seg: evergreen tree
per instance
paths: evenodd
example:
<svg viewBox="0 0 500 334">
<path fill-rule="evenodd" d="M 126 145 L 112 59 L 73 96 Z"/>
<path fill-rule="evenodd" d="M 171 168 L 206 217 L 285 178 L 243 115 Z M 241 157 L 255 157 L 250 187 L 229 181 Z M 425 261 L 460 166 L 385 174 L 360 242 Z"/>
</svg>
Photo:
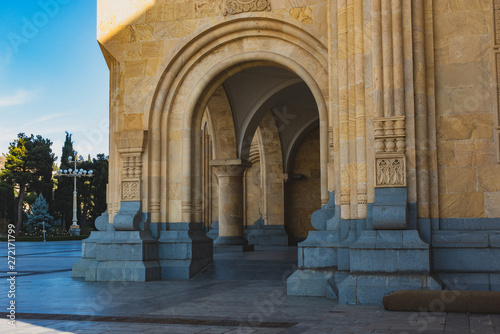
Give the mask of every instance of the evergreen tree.
<svg viewBox="0 0 500 334">
<path fill-rule="evenodd" d="M 49 214 L 49 206 L 43 195 L 44 194 L 40 194 L 31 208 L 31 214 L 28 214 L 28 222 L 27 220 L 28 232 L 30 234 L 34 234 L 39 235 L 42 234 L 44 222 L 46 231 L 50 229 L 50 226 L 54 218 Z"/>
<path fill-rule="evenodd" d="M 107 195 L 108 173 L 108 157 L 103 154 L 98 154 L 96 159 L 93 159 L 93 163 L 94 177 L 92 178 L 93 186 L 93 205 L 90 211 L 89 216 L 89 221 L 95 222 L 95 219 L 105 212 L 107 207 Z"/>
<path fill-rule="evenodd" d="M 27 158 L 27 152 L 26 143 L 29 139 L 24 133 L 20 133 L 17 138 L 10 144 L 8 153 L 6 157 L 5 169 L 1 172 L 1 178 L 8 183 L 17 186 L 19 190 L 18 193 L 17 214 L 16 231 L 16 235 L 19 234 L 22 228 L 23 216 L 23 206 L 26 186 L 32 180 L 32 176 L 29 171 L 26 164 Z"/>
<path fill-rule="evenodd" d="M 9 183 L 0 180 L 0 226 L 3 226 L 0 229 L 0 233 L 5 233 L 7 226 L 15 221 L 15 196 L 14 187 Z"/>
<path fill-rule="evenodd" d="M 73 185 L 73 179 L 66 177 L 61 177 L 57 179 L 57 187 L 54 192 L 54 204 L 55 212 L 58 218 L 61 218 L 63 225 L 63 229 L 70 225 L 72 220 L 72 207 Z M 71 139 L 72 135 L 66 132 L 66 136 L 62 151 L 60 169 L 65 170 L 75 167 L 70 166 L 68 159 L 69 157 L 74 155 L 73 144 Z"/>
<path fill-rule="evenodd" d="M 31 136 L 31 140 L 27 143 L 28 157 L 27 165 L 32 172 L 33 170 L 34 178 L 30 185 L 29 190 L 37 193 L 38 194 L 43 194 L 49 205 L 50 213 L 51 211 L 53 197 L 52 195 L 53 189 L 52 170 L 52 166 L 56 158 L 51 148 L 52 142 L 48 139 L 43 138 L 39 135 L 35 137 Z"/>
<path fill-rule="evenodd" d="M 51 141 L 40 136 L 35 137 L 32 135 L 28 138 L 24 133 L 20 133 L 17 138 L 9 145 L 9 152 L 6 156 L 6 160 L 5 169 L 0 172 L 0 179 L 5 182 L 18 188 L 16 235 L 21 232 L 23 220 L 23 206 L 25 201 L 26 191 L 33 190 L 40 192 L 44 191 L 50 194 L 48 188 L 51 192 L 51 174 L 52 164 L 55 158 L 51 150 Z"/>
<path fill-rule="evenodd" d="M 94 227 L 95 219 L 101 215 L 106 209 L 106 195 L 108 179 L 108 158 L 103 154 L 98 154 L 96 158 L 91 161 L 90 160 L 81 163 L 79 168 L 87 170 L 94 170 L 94 176 L 90 178 L 86 177 L 79 178 L 77 182 L 79 206 L 79 220 L 82 226 L 87 225 Z"/>
</svg>

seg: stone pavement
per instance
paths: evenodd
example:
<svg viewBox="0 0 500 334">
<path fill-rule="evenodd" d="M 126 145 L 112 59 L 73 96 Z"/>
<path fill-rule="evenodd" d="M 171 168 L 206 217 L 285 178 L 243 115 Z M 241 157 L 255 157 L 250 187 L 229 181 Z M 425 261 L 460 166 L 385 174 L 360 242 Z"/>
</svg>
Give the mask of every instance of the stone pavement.
<svg viewBox="0 0 500 334">
<path fill-rule="evenodd" d="M 111 282 L 89 282 L 71 277 L 71 265 L 80 258 L 80 241 L 38 243 L 17 242 L 16 263 L 18 274 L 16 280 L 16 306 L 17 318 L 16 327 L 9 326 L 6 315 L 8 285 L 6 279 L 7 243 L 0 243 L 3 250 L 0 290 L 0 333 L 252 333 L 396 333 L 400 334 L 421 333 L 447 333 L 451 334 L 472 333 L 500 333 L 500 315 L 434 314 L 423 312 L 388 312 L 377 306 L 341 306 L 333 300 L 308 297 L 286 297 L 285 279 L 292 271 L 296 262 L 296 247 L 256 247 L 255 252 L 216 254 L 214 264 L 189 281 L 156 281 L 143 283 Z"/>
</svg>

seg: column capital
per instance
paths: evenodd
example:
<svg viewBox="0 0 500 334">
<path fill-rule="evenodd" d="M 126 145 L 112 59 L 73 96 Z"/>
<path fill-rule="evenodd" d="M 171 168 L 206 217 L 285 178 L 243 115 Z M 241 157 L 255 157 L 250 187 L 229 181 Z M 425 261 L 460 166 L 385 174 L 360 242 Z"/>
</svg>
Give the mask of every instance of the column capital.
<svg viewBox="0 0 500 334">
<path fill-rule="evenodd" d="M 250 162 L 240 159 L 226 159 L 224 160 L 214 160 L 210 162 L 210 166 L 214 167 L 214 172 L 218 178 L 223 177 L 239 176 L 243 176 L 243 174 L 247 167 L 253 166 Z"/>
</svg>

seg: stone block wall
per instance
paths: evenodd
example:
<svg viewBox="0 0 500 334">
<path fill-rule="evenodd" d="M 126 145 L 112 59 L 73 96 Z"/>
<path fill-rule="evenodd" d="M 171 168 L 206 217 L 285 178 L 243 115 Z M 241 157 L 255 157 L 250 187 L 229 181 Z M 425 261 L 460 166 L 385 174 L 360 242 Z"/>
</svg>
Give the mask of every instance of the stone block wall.
<svg viewBox="0 0 500 334">
<path fill-rule="evenodd" d="M 498 143 L 495 139 L 498 115 L 497 99 L 498 95 L 494 88 L 497 84 L 496 61 L 493 49 L 495 43 L 493 35 L 499 24 L 492 14 L 494 2 L 498 7 L 498 1 L 494 1 L 438 0 L 434 4 L 435 31 L 436 100 L 437 114 L 437 128 L 440 218 L 494 218 L 500 216 L 500 164 L 498 164 Z"/>
</svg>

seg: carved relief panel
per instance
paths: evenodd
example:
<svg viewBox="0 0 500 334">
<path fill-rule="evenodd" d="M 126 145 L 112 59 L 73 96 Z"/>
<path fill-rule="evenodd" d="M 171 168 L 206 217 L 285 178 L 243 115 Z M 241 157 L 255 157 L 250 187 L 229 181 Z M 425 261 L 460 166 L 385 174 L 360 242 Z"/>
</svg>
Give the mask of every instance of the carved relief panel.
<svg viewBox="0 0 500 334">
<path fill-rule="evenodd" d="M 271 11 L 271 4 L 270 0 L 225 0 L 224 3 L 223 15 L 233 15 L 245 12 L 258 11 Z"/>
<path fill-rule="evenodd" d="M 406 160 L 405 155 L 406 145 L 405 120 L 405 116 L 395 116 L 393 117 L 374 118 L 375 149 L 376 153 L 375 168 L 376 173 L 375 182 L 376 187 L 406 187 Z"/>
<path fill-rule="evenodd" d="M 147 131 L 123 131 L 116 134 L 116 142 L 122 158 L 122 166 L 121 197 L 121 201 L 141 201 L 141 180 L 143 163 L 142 162 L 142 154 L 146 145 Z"/>
</svg>

